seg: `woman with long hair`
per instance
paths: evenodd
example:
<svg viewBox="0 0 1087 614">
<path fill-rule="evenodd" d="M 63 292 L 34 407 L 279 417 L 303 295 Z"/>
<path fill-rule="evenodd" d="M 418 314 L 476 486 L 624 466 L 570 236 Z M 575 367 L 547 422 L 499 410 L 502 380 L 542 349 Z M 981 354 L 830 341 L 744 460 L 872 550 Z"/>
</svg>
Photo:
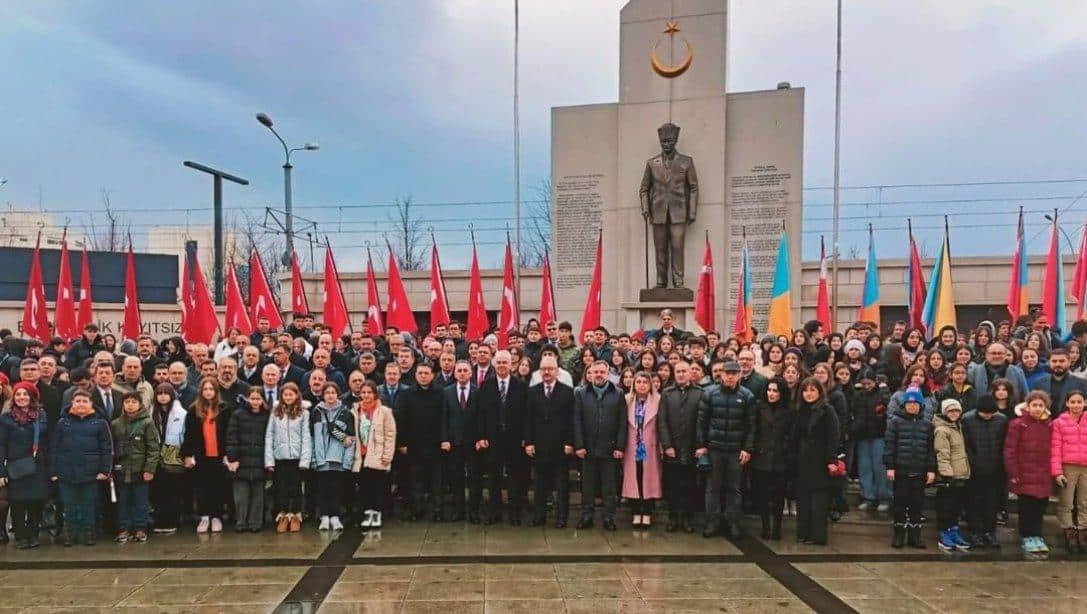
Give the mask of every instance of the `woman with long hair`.
<svg viewBox="0 0 1087 614">
<path fill-rule="evenodd" d="M 313 453 L 312 468 L 316 472 L 317 492 L 317 507 L 320 517 L 319 530 L 341 531 L 344 527 L 339 517 L 340 506 L 346 487 L 346 477 L 354 466 L 357 437 L 355 418 L 350 409 L 344 406 L 340 398 L 340 388 L 330 381 L 321 388 L 321 400 L 313 409 L 310 420 L 313 440 Z"/>
<path fill-rule="evenodd" d="M 158 464 L 155 476 L 150 485 L 150 498 L 153 509 L 154 533 L 174 533 L 178 530 L 181 514 L 181 501 L 185 499 L 182 495 L 187 485 L 181 449 L 184 440 L 187 412 L 178 399 L 174 387 L 167 382 L 156 386 L 150 413 L 160 438 L 160 453 L 163 461 Z"/>
<path fill-rule="evenodd" d="M 657 366 L 655 373 L 660 377 L 662 389 L 666 388 L 674 383 L 674 369 L 672 364 L 668 362 L 663 362 Z"/>
<path fill-rule="evenodd" d="M 650 372 L 654 371 L 659 361 L 655 350 L 645 349 L 637 357 L 636 365 L 637 370 L 649 371 Z"/>
<path fill-rule="evenodd" d="M 762 523 L 761 538 L 766 539 L 781 540 L 781 524 L 785 494 L 786 476 L 786 448 L 793 425 L 794 412 L 791 406 L 786 383 L 780 376 L 775 376 L 767 383 L 765 397 L 756 401 L 755 451 L 751 461 L 751 491 L 754 508 L 759 515 Z"/>
<path fill-rule="evenodd" d="M 926 385 L 930 393 L 934 393 L 943 388 L 947 382 L 947 366 L 944 354 L 940 351 L 932 351 L 927 355 L 925 364 L 926 370 Z"/>
<path fill-rule="evenodd" d="M 780 375 L 782 365 L 784 360 L 785 348 L 780 344 L 775 341 L 770 343 L 764 354 L 762 363 L 757 369 L 759 373 L 765 377 L 770 378 Z"/>
<path fill-rule="evenodd" d="M 12 401 L 8 411 L 0 416 L 0 486 L 5 486 L 10 507 L 17 549 L 30 549 L 39 547 L 38 537 L 44 505 L 49 495 L 49 487 L 46 463 L 50 433 L 47 416 L 40 403 L 39 392 L 35 384 L 28 382 L 18 382 L 12 388 Z"/>
<path fill-rule="evenodd" d="M 218 382 L 213 378 L 208 377 L 201 380 L 197 388 L 197 396 L 186 418 L 184 438 L 181 451 L 185 467 L 192 470 L 195 495 L 200 520 L 196 529 L 198 533 L 221 532 L 223 509 L 228 499 L 227 495 L 229 484 L 226 467 L 223 463 L 226 448 L 227 432 L 230 417 L 220 400 Z"/>
<path fill-rule="evenodd" d="M 634 377 L 633 390 L 626 395 L 627 413 L 627 430 L 626 453 L 623 459 L 623 473 L 622 496 L 630 502 L 633 510 L 633 529 L 650 529 L 655 501 L 661 497 L 661 471 L 657 431 L 657 422 L 660 396 L 652 391 L 651 373 L 640 370 Z"/>
<path fill-rule="evenodd" d="M 312 456 L 312 438 L 308 402 L 303 399 L 299 387 L 294 382 L 287 382 L 280 388 L 279 399 L 272 411 L 265 435 L 264 464 L 273 477 L 275 519 L 277 533 L 299 532 L 302 524 L 303 498 L 301 471 L 309 469 Z"/>
<path fill-rule="evenodd" d="M 827 517 L 832 488 L 831 472 L 836 467 L 840 444 L 839 434 L 840 430 L 836 413 L 827 401 L 825 388 L 816 378 L 810 377 L 799 384 L 800 398 L 793 426 L 789 449 L 793 462 L 797 501 L 797 541 L 804 544 L 823 545 L 827 544 Z"/>
<path fill-rule="evenodd" d="M 382 515 L 389 492 L 389 477 L 394 454 L 397 429 L 392 410 L 382 404 L 377 386 L 373 381 L 368 380 L 362 384 L 357 404 L 353 410 L 357 426 L 357 445 L 353 468 L 358 474 L 358 507 L 364 511 L 360 526 L 365 529 L 380 529 L 382 525 Z"/>
</svg>

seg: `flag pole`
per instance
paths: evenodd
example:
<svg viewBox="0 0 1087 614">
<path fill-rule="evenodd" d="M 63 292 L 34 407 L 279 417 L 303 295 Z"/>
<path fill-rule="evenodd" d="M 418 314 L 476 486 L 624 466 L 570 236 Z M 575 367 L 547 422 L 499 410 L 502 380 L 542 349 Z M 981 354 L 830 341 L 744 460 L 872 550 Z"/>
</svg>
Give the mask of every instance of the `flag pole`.
<svg viewBox="0 0 1087 614">
<path fill-rule="evenodd" d="M 839 302 L 838 281 L 840 246 L 840 152 L 841 120 L 841 69 L 842 47 L 842 1 L 838 0 L 837 5 L 836 67 L 835 84 L 835 116 L 833 170 L 833 213 L 832 242 L 833 246 L 832 277 L 833 282 L 832 295 L 832 322 L 837 320 Z"/>
<path fill-rule="evenodd" d="M 516 292 L 519 301 L 521 294 L 521 257 L 522 253 L 521 232 L 520 139 L 519 88 L 519 0 L 514 0 L 514 83 L 513 108 L 514 130 L 514 190 L 516 249 L 517 255 L 514 271 L 516 278 Z"/>
</svg>

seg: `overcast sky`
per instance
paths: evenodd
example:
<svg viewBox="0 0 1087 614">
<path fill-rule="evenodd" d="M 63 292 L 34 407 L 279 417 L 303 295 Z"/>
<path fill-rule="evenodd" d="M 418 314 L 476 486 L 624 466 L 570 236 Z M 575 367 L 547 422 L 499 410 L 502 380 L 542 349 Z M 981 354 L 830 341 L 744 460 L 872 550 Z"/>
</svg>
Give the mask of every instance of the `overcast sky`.
<svg viewBox="0 0 1087 614">
<path fill-rule="evenodd" d="M 252 116 L 267 111 L 292 145 L 318 140 L 320 152 L 295 154 L 296 213 L 317 220 L 335 245 L 359 245 L 368 221 L 387 227 L 388 208 L 336 208 L 340 205 L 382 205 L 406 194 L 423 203 L 512 201 L 512 0 L 403 0 L 395 2 L 249 2 L 194 0 L 185 2 L 3 2 L 0 6 L 0 178 L 0 202 L 64 212 L 77 226 L 108 188 L 113 206 L 144 213 L 127 213 L 137 237 L 155 223 L 210 223 L 210 182 L 180 164 L 190 158 L 248 177 L 252 186 L 226 188 L 227 207 L 282 206 L 282 150 Z M 1087 178 L 1085 101 L 1087 65 L 1087 3 L 1080 0 L 847 0 L 844 7 L 843 186 Z M 522 0 L 521 44 L 524 199 L 549 175 L 549 108 L 560 106 L 617 100 L 619 0 Z M 835 20 L 833 0 L 732 0 L 729 90 L 767 89 L 784 80 L 806 88 L 805 186 L 830 186 L 832 175 Z M 935 246 L 942 212 L 961 213 L 951 222 L 957 253 L 1004 252 L 1016 203 L 1035 211 L 1027 222 L 1042 223 L 1041 210 L 1071 207 L 1066 229 L 1074 234 L 1087 202 L 1072 202 L 1087 182 L 1044 184 L 846 190 L 845 202 L 892 203 L 844 207 L 844 249 L 862 244 L 868 218 L 879 228 L 901 228 L 904 211 L 914 212 L 920 237 Z M 453 226 L 438 239 L 449 246 L 445 266 L 464 266 L 465 220 L 498 230 L 513 216 L 511 204 L 425 208 L 436 227 Z M 830 191 L 806 190 L 805 256 L 818 252 L 818 233 L 830 231 Z M 899 233 L 879 233 L 881 255 L 901 254 Z M 340 257 L 340 268 L 355 271 L 362 262 Z M 481 233 L 483 242 L 500 241 L 502 230 Z M 968 227 L 984 228 L 993 235 L 982 242 Z M 1038 235 L 1030 251 L 1041 251 L 1046 237 Z M 498 265 L 499 255 L 489 253 L 483 265 Z"/>
</svg>

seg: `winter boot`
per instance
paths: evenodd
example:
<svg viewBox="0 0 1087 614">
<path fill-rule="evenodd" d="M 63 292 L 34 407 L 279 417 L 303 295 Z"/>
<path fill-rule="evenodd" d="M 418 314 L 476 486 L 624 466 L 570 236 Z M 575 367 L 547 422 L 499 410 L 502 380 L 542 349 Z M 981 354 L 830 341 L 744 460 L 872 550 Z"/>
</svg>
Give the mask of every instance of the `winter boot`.
<svg viewBox="0 0 1087 614">
<path fill-rule="evenodd" d="M 951 528 L 951 536 L 955 545 L 958 550 L 969 550 L 973 545 L 971 541 L 967 539 L 962 535 L 961 529 L 957 524 Z"/>
<path fill-rule="evenodd" d="M 905 545 L 907 532 L 906 525 L 899 523 L 894 523 L 893 528 L 893 536 L 891 545 L 893 548 L 900 549 Z"/>
<path fill-rule="evenodd" d="M 925 549 L 926 547 L 922 539 L 922 532 L 923 524 L 919 523 L 917 524 L 911 524 L 907 525 L 907 542 L 910 547 L 918 549 Z"/>
</svg>

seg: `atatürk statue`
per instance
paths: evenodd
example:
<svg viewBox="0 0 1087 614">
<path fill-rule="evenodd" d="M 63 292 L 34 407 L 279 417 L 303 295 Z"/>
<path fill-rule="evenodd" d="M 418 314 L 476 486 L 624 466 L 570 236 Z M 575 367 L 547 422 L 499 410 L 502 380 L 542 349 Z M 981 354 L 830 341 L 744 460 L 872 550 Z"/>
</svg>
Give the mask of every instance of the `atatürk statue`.
<svg viewBox="0 0 1087 614">
<path fill-rule="evenodd" d="M 669 259 L 671 263 L 671 277 L 673 287 L 684 287 L 684 239 L 687 225 L 695 220 L 698 201 L 698 181 L 693 159 L 676 151 L 680 127 L 668 122 L 657 130 L 662 152 L 647 161 L 640 189 L 641 212 L 652 228 L 656 259 L 656 288 L 667 288 Z"/>
</svg>

